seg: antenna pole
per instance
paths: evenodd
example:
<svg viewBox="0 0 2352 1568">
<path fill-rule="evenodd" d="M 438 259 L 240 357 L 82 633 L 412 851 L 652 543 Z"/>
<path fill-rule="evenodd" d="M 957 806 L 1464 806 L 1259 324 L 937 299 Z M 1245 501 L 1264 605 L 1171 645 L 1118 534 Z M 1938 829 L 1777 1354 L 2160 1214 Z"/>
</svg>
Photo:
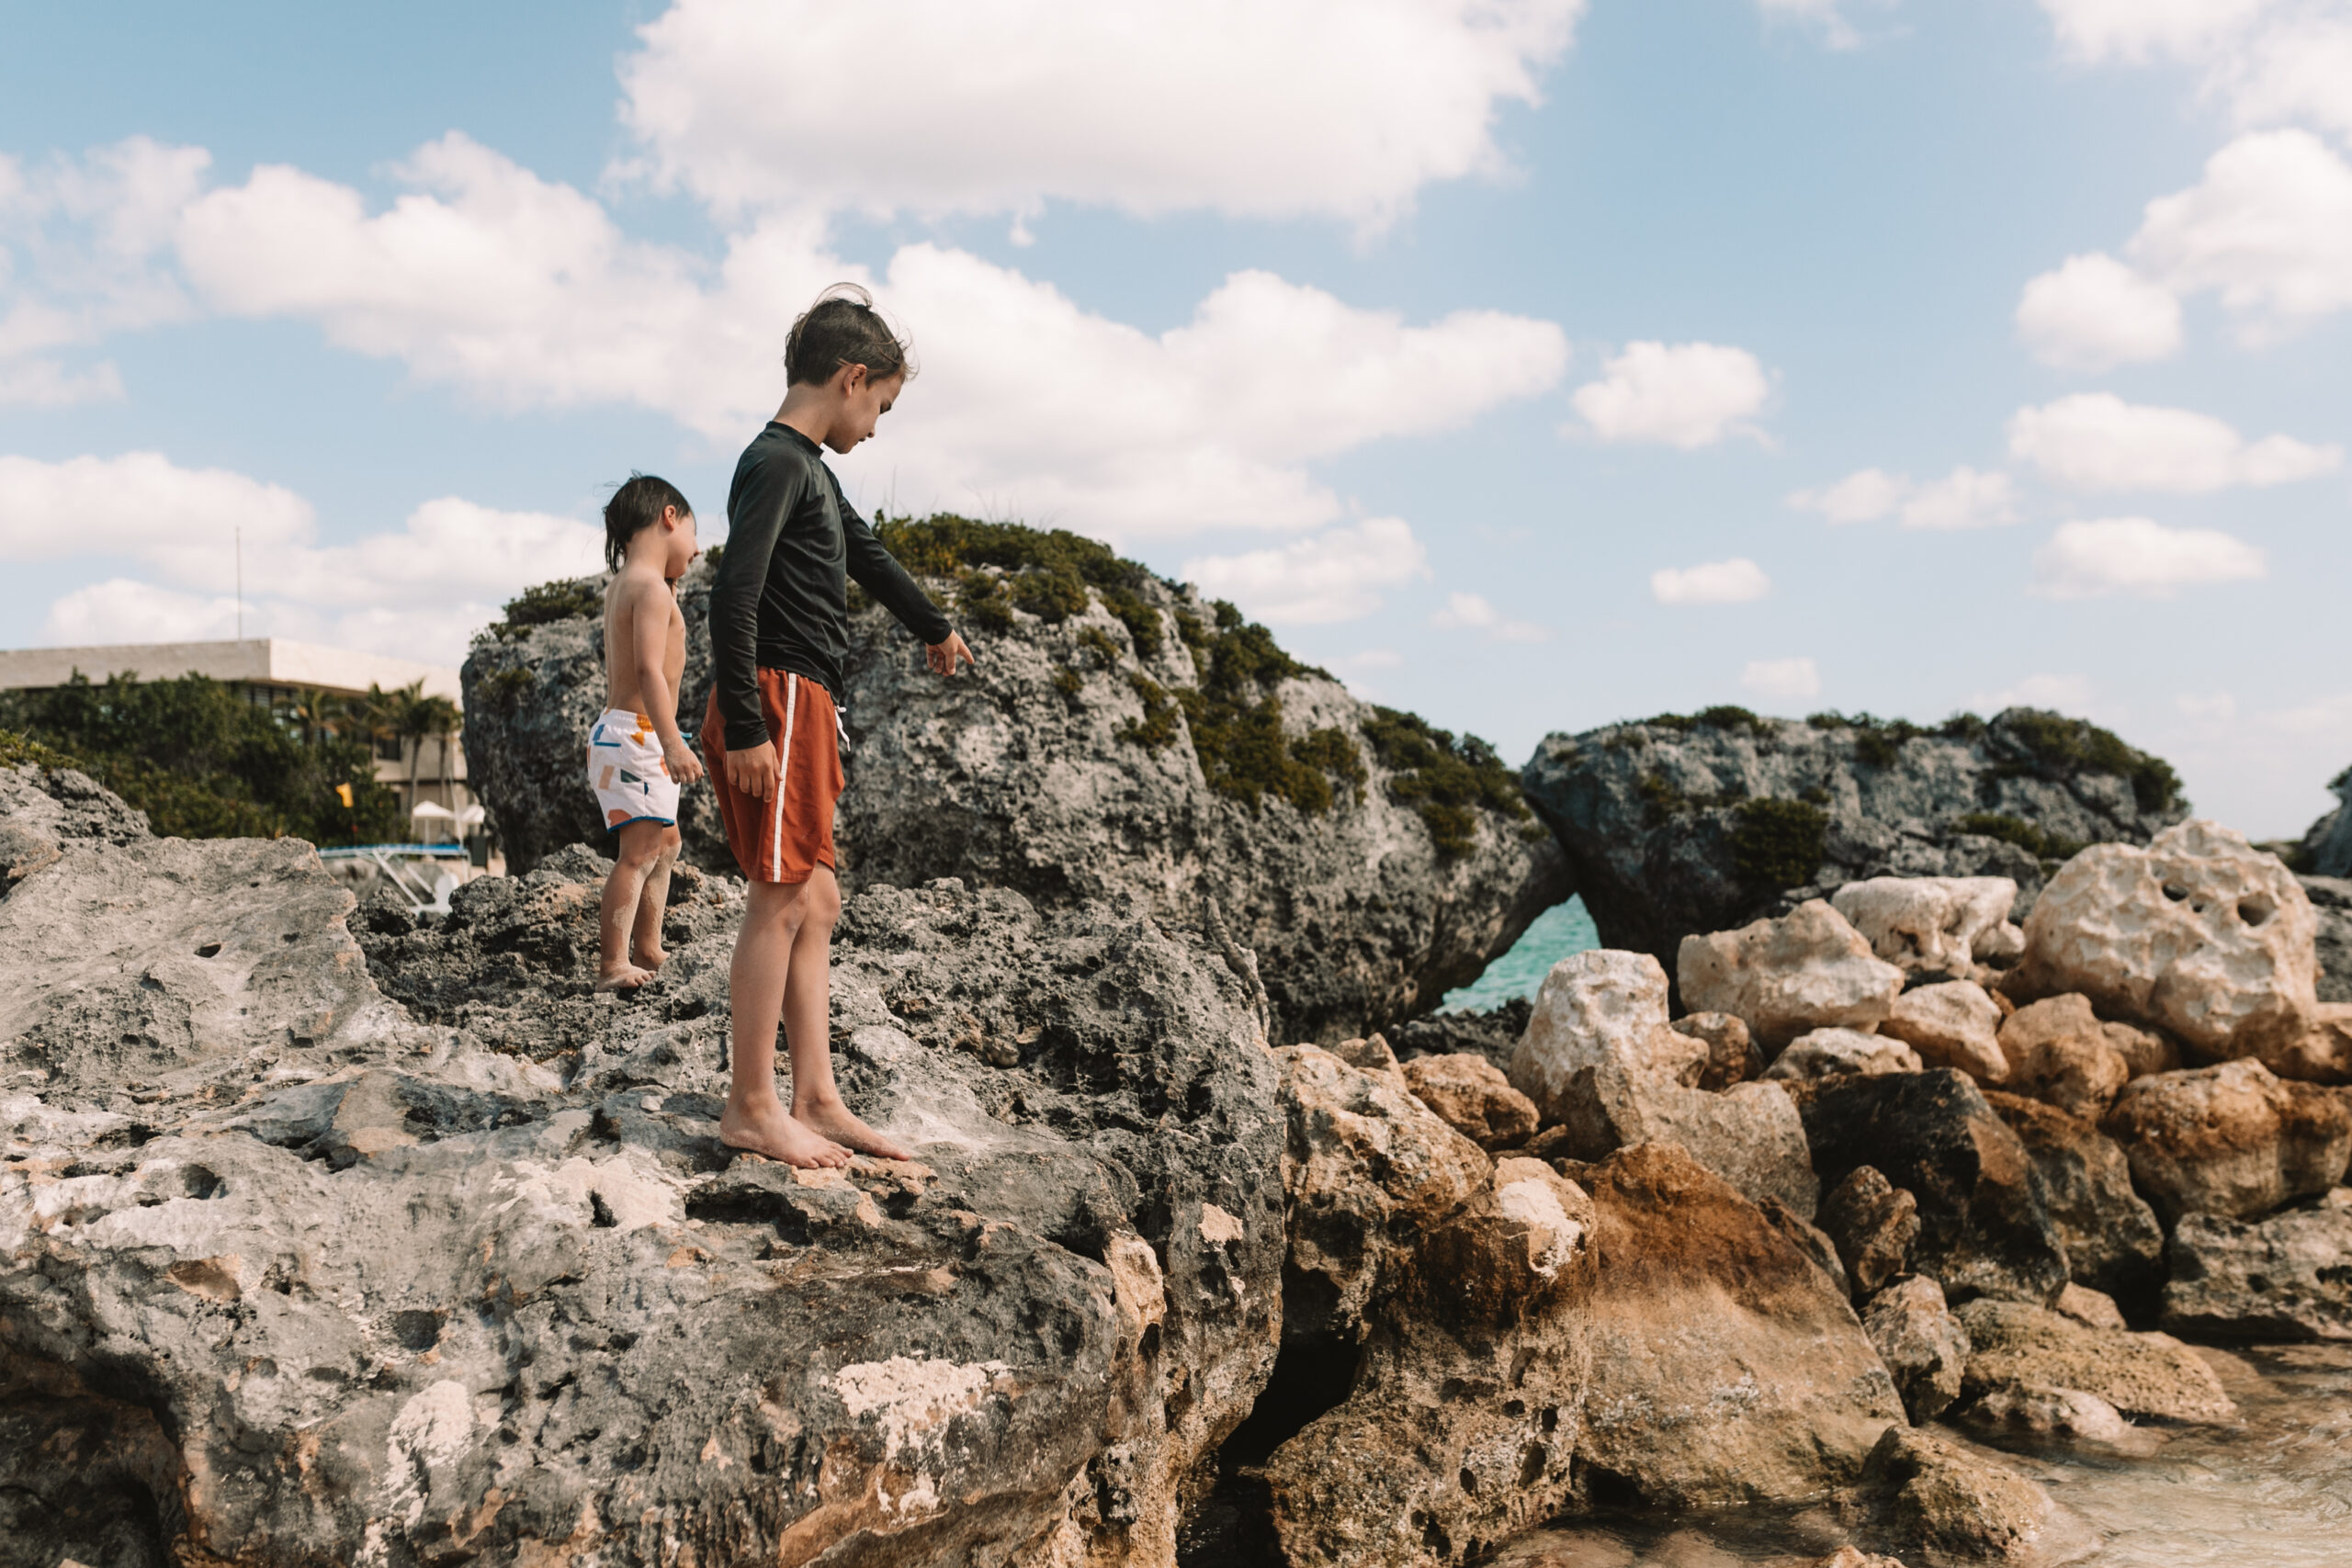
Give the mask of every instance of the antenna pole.
<svg viewBox="0 0 2352 1568">
<path fill-rule="evenodd" d="M 242 525 L 237 525 L 234 531 L 235 546 L 236 626 L 237 640 L 243 641 L 242 569 Z"/>
</svg>

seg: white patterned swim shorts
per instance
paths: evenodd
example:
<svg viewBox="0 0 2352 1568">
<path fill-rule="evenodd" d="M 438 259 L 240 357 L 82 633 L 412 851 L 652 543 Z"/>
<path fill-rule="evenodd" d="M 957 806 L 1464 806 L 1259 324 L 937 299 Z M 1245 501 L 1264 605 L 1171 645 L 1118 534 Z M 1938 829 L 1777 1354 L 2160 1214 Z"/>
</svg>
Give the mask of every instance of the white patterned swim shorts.
<svg viewBox="0 0 2352 1568">
<path fill-rule="evenodd" d="M 682 785 L 671 777 L 648 716 L 610 708 L 602 714 L 592 728 L 588 751 L 589 782 L 610 830 L 633 821 L 649 820 L 674 826 Z"/>
</svg>

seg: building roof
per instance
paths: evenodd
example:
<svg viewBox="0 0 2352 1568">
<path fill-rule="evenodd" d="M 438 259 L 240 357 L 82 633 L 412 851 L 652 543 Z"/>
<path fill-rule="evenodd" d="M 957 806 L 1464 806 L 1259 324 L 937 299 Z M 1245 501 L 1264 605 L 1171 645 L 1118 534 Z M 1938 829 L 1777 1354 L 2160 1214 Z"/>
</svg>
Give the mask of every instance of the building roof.
<svg viewBox="0 0 2352 1568">
<path fill-rule="evenodd" d="M 458 670 L 400 658 L 276 638 L 153 643 L 0 650 L 0 689 L 44 688 L 67 684 L 76 671 L 96 682 L 122 671 L 157 679 L 196 673 L 224 682 L 316 688 L 337 694 L 360 694 L 372 683 L 389 691 L 422 680 L 424 693 L 462 704 Z"/>
</svg>

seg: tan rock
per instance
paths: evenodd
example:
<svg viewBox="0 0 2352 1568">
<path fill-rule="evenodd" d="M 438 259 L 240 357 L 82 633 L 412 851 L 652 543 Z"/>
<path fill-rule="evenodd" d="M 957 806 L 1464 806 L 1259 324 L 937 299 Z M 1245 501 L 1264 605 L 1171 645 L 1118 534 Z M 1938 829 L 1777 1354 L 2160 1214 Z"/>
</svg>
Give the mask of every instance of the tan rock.
<svg viewBox="0 0 2352 1568">
<path fill-rule="evenodd" d="M 1846 1028 L 1824 1028 L 1812 1031 L 1792 1042 L 1766 1071 L 1765 1078 L 1810 1082 L 1836 1076 L 1920 1072 L 1924 1068 L 1919 1055 L 1901 1041 Z"/>
<path fill-rule="evenodd" d="M 1677 955 L 1682 1001 L 1695 1011 L 1722 1011 L 1740 1016 L 1768 1056 L 1811 1030 L 1834 1026 L 1871 1031 L 1886 1019 L 1903 986 L 1903 971 L 1873 955 L 1869 942 L 1827 902 L 1815 898 L 1778 919 L 1759 920 L 1737 931 L 1684 937 Z"/>
<path fill-rule="evenodd" d="M 2127 1327 L 2126 1321 L 2113 1298 L 2098 1291 L 2070 1281 L 2053 1303 L 2053 1310 L 2089 1327 L 2120 1330 Z"/>
<path fill-rule="evenodd" d="M 2012 1384 L 1993 1389 L 1946 1417 L 1988 1444 L 2036 1452 L 2053 1448 L 2094 1447 L 2134 1457 L 2149 1457 L 2165 1439 L 2156 1432 L 2132 1427 L 2112 1404 L 2096 1395 L 2075 1389 L 2052 1389 Z"/>
<path fill-rule="evenodd" d="M 1909 1044 L 1928 1066 L 1952 1066 L 1985 1084 L 1998 1084 L 2007 1076 L 2008 1065 L 1997 1040 L 2005 1015 L 1986 989 L 1968 980 L 1955 980 L 1912 987 L 1897 998 L 1878 1032 Z"/>
<path fill-rule="evenodd" d="M 1566 1110 L 1570 1083 L 1581 1070 L 1607 1066 L 1634 1077 L 1690 1086 L 1701 1077 L 1711 1055 L 1708 1042 L 1675 1032 L 1668 1024 L 1668 981 L 1662 967 L 1647 953 L 1597 949 L 1562 958 L 1544 977 L 1527 1030 L 1510 1061 L 1509 1082 L 1532 1101 L 1544 1123 L 1559 1120 Z"/>
<path fill-rule="evenodd" d="M 1510 1086 L 1504 1074 L 1484 1056 L 1465 1053 L 1417 1058 L 1403 1065 L 1401 1073 L 1410 1091 L 1444 1122 L 1489 1151 L 1521 1142 L 1537 1128 L 1537 1114 L 1533 1102 Z"/>
<path fill-rule="evenodd" d="M 2120 1052 L 2117 1050 L 2084 995 L 2070 993 L 2024 1006 L 2001 1024 L 1998 1040 L 2008 1068 L 2007 1089 L 2096 1122 L 2133 1075 Z"/>
<path fill-rule="evenodd" d="M 1694 1086 L 1702 1089 L 1721 1090 L 1760 1076 L 1764 1064 L 1746 1023 L 1735 1015 L 1720 1012 L 1699 1012 L 1673 1021 L 1670 1027 L 1676 1032 L 1707 1043 L 1708 1057 Z"/>
<path fill-rule="evenodd" d="M 2177 1070 L 2185 1065 L 2178 1044 L 2160 1031 L 2115 1021 L 2103 1021 L 2100 1026 L 2109 1044 L 2121 1056 L 2131 1077 Z"/>
<path fill-rule="evenodd" d="M 1971 1349 L 1969 1336 L 1947 1305 L 1942 1289 L 1934 1280 L 1915 1274 L 1882 1290 L 1869 1301 L 1861 1314 L 1864 1327 L 1895 1382 L 1913 1422 L 1923 1423 L 1942 1413 L 1959 1394 Z"/>
<path fill-rule="evenodd" d="M 2207 1059 L 2256 1056 L 2281 1076 L 2331 1082 L 2352 1080 L 2352 1010 L 2317 1001 L 2316 917 L 2306 892 L 2283 864 L 2217 822 L 2191 820 L 2164 830 L 2145 850 L 2120 844 L 2095 845 L 2069 861 L 2044 889 L 2026 923 L 2027 950 L 2018 978 L 2024 996 L 2079 991 L 2109 1015 L 2164 1029 Z"/>
<path fill-rule="evenodd" d="M 2240 1060 L 2208 1068 L 2153 1075 L 2135 1080 L 2123 1090 L 2101 1127 L 2123 1147 L 2138 1188 L 2168 1225 L 2192 1212 L 2233 1219 L 2253 1219 L 2297 1198 L 2323 1194 L 2343 1179 L 2352 1154 L 2352 1111 L 2337 1092 L 2274 1077 L 2259 1061 Z"/>
<path fill-rule="evenodd" d="M 1719 1094 L 1634 1074 L 1606 1064 L 1579 1071 L 1564 1097 L 1557 1143 L 1530 1140 L 1530 1148 L 1544 1147 L 1547 1156 L 1598 1162 L 1621 1148 L 1645 1143 L 1674 1144 L 1754 1201 L 1776 1199 L 1807 1220 L 1813 1214 L 1819 1193 L 1801 1115 L 1781 1083 L 1742 1082 Z"/>
<path fill-rule="evenodd" d="M 1328 1048 L 1342 1061 L 1363 1071 L 1388 1076 L 1399 1082 L 1403 1081 L 1397 1059 L 1385 1036 L 1376 1032 L 1368 1037 L 1344 1040 Z"/>
<path fill-rule="evenodd" d="M 1972 1346 L 1963 1383 L 1971 1395 L 2007 1386 L 2077 1389 L 2098 1396 L 2125 1415 L 2186 1423 L 2227 1423 L 2236 1418 L 2236 1408 L 2211 1369 L 2192 1349 L 2169 1335 L 2093 1327 L 2051 1311 L 2019 1303 L 1981 1298 L 1957 1309 Z"/>
<path fill-rule="evenodd" d="M 1864 1484 L 1884 1499 L 1894 1529 L 1906 1552 L 1924 1552 L 1928 1561 L 2024 1564 L 2068 1560 L 2072 1552 L 2052 1550 L 2052 1542 L 2069 1534 L 2069 1522 L 2039 1483 L 1931 1430 L 1890 1427 L 1870 1457 Z"/>
<path fill-rule="evenodd" d="M 1882 877 L 1849 882 L 1835 893 L 1830 903 L 1869 942 L 1874 954 L 1915 976 L 1968 976 L 1980 959 L 2014 953 L 2021 944 L 2021 935 L 2007 921 L 2018 887 L 2007 877 Z M 2005 931 L 1988 943 L 1983 939 L 1996 931 Z"/>
<path fill-rule="evenodd" d="M 1906 1190 L 1894 1187 L 1874 1167 L 1860 1166 L 1825 1196 L 1816 1217 L 1821 1229 L 1832 1243 L 1857 1299 L 1868 1299 L 1908 1270 L 1921 1227 L 1916 1197 Z"/>
</svg>

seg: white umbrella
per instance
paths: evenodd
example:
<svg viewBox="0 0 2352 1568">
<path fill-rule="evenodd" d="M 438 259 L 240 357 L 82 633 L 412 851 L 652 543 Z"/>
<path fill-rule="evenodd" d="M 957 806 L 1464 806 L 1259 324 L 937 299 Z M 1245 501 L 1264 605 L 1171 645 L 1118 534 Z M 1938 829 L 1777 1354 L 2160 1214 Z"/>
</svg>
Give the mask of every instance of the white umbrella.
<svg viewBox="0 0 2352 1568">
<path fill-rule="evenodd" d="M 428 800 L 418 803 L 411 811 L 412 818 L 443 819 L 457 820 L 457 814 L 442 805 Z"/>
<path fill-rule="evenodd" d="M 461 829 L 481 826 L 487 818 L 485 809 L 478 804 L 469 806 L 458 814 L 457 820 Z"/>
</svg>

